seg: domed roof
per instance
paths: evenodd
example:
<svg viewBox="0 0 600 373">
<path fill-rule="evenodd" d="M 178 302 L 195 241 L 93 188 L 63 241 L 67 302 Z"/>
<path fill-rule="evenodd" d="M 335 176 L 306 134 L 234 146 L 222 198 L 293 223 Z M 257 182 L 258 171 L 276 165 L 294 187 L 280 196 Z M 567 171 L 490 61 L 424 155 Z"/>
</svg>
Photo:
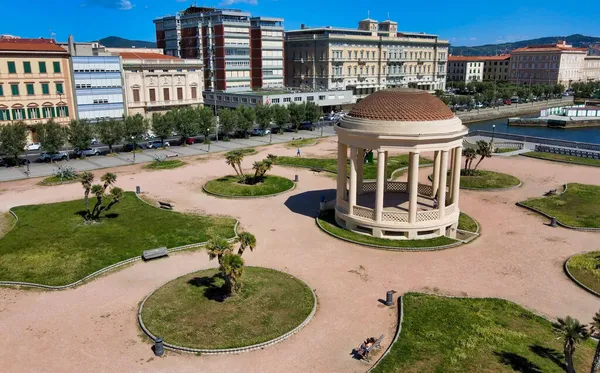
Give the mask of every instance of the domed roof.
<svg viewBox="0 0 600 373">
<path fill-rule="evenodd" d="M 416 89 L 401 88 L 376 91 L 371 94 L 354 106 L 348 115 L 351 117 L 380 121 L 413 122 L 435 121 L 451 119 L 454 118 L 454 114 L 441 100 L 425 91 Z"/>
</svg>

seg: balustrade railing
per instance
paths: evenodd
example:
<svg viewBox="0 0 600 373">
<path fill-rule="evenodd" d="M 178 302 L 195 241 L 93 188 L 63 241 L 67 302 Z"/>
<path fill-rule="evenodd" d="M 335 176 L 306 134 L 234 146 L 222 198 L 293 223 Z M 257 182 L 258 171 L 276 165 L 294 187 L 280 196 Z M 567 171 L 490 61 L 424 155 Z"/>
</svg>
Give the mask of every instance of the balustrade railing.
<svg viewBox="0 0 600 373">
<path fill-rule="evenodd" d="M 445 215 L 448 216 L 453 214 L 456 213 L 456 204 L 452 204 L 452 205 L 446 207 L 445 211 Z"/>
<path fill-rule="evenodd" d="M 362 191 L 363 193 L 368 192 L 375 192 L 377 187 L 377 183 L 375 182 L 363 182 L 363 186 Z"/>
<path fill-rule="evenodd" d="M 354 207 L 353 205 L 353 215 L 362 218 L 372 220 L 376 219 L 375 218 L 374 210 L 369 208 L 364 207 L 355 205 Z"/>
<path fill-rule="evenodd" d="M 405 182 L 396 182 L 388 181 L 387 183 L 387 187 L 386 191 L 391 192 L 407 192 L 408 188 L 407 183 Z"/>
<path fill-rule="evenodd" d="M 431 185 L 423 184 L 418 184 L 418 194 L 427 196 L 431 196 L 433 193 L 433 189 Z"/>
<path fill-rule="evenodd" d="M 394 222 L 403 223 L 408 222 L 408 213 L 406 212 L 399 212 L 383 211 L 382 216 L 382 221 L 387 222 Z"/>
<path fill-rule="evenodd" d="M 431 221 L 440 219 L 439 218 L 439 210 L 430 210 L 426 211 L 418 211 L 417 214 L 417 222 Z"/>
</svg>

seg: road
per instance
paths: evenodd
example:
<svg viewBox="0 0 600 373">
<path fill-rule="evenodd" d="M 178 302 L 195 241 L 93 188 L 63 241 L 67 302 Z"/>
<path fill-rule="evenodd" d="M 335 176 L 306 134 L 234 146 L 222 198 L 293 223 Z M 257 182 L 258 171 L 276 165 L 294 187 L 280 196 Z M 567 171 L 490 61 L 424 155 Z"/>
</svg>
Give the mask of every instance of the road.
<svg viewBox="0 0 600 373">
<path fill-rule="evenodd" d="M 177 156 L 183 157 L 228 151 L 235 149 L 287 142 L 301 138 L 315 138 L 335 135 L 333 126 L 326 125 L 313 131 L 287 132 L 263 136 L 252 136 L 246 139 L 238 138 L 227 141 L 214 141 L 210 145 L 198 143 L 186 146 L 172 146 L 166 149 L 145 149 L 137 153 L 127 152 L 120 152 L 110 156 L 103 155 L 87 157 L 83 159 L 73 159 L 51 163 L 43 163 L 38 161 L 40 151 L 27 151 L 24 157 L 31 161 L 28 167 L 16 167 L 0 168 L 0 181 L 6 181 L 47 176 L 52 175 L 58 166 L 69 166 L 78 172 L 150 162 L 158 155 Z M 109 147 L 101 144 L 92 147 L 101 151 L 107 152 Z M 165 140 L 179 143 L 180 137 L 176 136 Z M 118 145 L 115 149 L 120 149 L 122 145 Z"/>
</svg>

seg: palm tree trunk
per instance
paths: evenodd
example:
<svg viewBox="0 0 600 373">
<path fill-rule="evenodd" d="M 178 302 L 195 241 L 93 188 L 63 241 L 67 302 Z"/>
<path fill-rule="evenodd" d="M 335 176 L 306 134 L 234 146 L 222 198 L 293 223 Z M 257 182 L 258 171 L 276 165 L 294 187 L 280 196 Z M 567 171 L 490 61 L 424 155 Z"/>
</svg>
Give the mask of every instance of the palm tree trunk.
<svg viewBox="0 0 600 373">
<path fill-rule="evenodd" d="M 573 355 L 574 351 L 569 351 L 565 350 L 565 358 L 567 370 L 567 373 L 576 373 L 576 371 L 573 362 Z"/>
<path fill-rule="evenodd" d="M 599 341 L 596 347 L 595 354 L 593 360 L 591 369 L 591 373 L 598 373 L 600 369 L 600 343 Z"/>
<path fill-rule="evenodd" d="M 245 176 L 242 169 L 241 164 L 241 162 L 238 162 L 238 166 L 241 176 Z"/>
<path fill-rule="evenodd" d="M 474 168 L 473 167 L 473 171 L 475 171 L 479 165 L 483 160 L 486 157 L 482 156 L 481 156 L 479 160 L 476 164 Z"/>
</svg>

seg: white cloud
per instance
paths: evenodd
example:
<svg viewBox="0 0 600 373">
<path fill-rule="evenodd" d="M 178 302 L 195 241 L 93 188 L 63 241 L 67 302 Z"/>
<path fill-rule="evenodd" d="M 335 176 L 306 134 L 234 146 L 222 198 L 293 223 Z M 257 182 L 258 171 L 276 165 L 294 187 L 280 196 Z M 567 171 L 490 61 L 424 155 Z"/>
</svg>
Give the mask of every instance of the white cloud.
<svg viewBox="0 0 600 373">
<path fill-rule="evenodd" d="M 131 2 L 130 0 L 119 0 L 117 3 L 119 9 L 122 10 L 129 10 L 133 8 L 134 6 Z"/>
<path fill-rule="evenodd" d="M 224 0 L 218 5 L 223 6 L 229 6 L 234 4 L 238 4 L 242 3 L 252 5 L 256 5 L 258 4 L 258 0 Z"/>
<path fill-rule="evenodd" d="M 469 39 L 470 41 L 474 41 L 478 39 L 475 37 L 470 37 Z"/>
<path fill-rule="evenodd" d="M 129 0 L 87 0 L 80 6 L 88 6 L 86 5 L 94 6 L 98 6 L 111 9 L 130 10 L 136 6 Z"/>
</svg>

